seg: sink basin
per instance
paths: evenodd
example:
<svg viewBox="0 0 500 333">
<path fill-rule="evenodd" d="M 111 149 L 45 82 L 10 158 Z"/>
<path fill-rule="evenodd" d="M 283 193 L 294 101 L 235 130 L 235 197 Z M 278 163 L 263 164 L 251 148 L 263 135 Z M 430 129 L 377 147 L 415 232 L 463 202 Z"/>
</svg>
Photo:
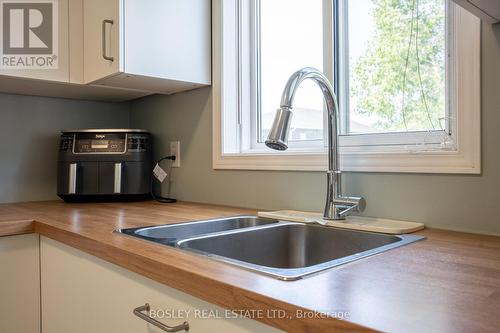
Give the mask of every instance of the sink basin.
<svg viewBox="0 0 500 333">
<path fill-rule="evenodd" d="M 332 228 L 318 225 L 281 221 L 253 216 L 238 216 L 233 217 L 158 226 L 124 229 L 118 231 L 121 233 L 192 252 L 203 256 L 275 277 L 284 280 L 295 280 L 346 263 L 420 240 L 425 237 L 414 235 L 390 235 Z"/>
<path fill-rule="evenodd" d="M 255 216 L 238 216 L 233 217 L 209 220 L 182 223 L 165 225 L 148 227 L 123 229 L 119 232 L 129 235 L 158 242 L 164 244 L 174 246 L 178 240 L 200 235 L 216 233 L 224 231 L 239 229 L 271 224 L 280 222 L 277 220 L 257 217 Z"/>
<path fill-rule="evenodd" d="M 236 231 L 215 235 L 207 235 L 179 241 L 179 247 L 243 267 L 271 275 L 284 280 L 294 280 L 335 266 L 397 247 L 422 239 L 424 237 L 412 235 L 389 235 L 339 229 L 317 225 L 294 223 L 279 223 L 279 224 L 261 228 Z"/>
</svg>

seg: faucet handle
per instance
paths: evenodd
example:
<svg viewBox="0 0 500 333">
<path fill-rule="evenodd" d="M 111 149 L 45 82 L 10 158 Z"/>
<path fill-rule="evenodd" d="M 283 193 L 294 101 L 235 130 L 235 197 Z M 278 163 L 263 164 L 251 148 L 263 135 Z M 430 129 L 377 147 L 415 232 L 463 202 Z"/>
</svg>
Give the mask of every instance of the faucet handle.
<svg viewBox="0 0 500 333">
<path fill-rule="evenodd" d="M 338 197 L 340 198 L 336 198 L 334 202 L 337 207 L 341 210 L 336 213 L 341 217 L 345 217 L 348 213 L 353 212 L 361 212 L 365 210 L 366 206 L 366 202 L 364 198 L 360 197 Z"/>
<path fill-rule="evenodd" d="M 365 210 L 366 206 L 366 202 L 364 198 L 362 197 L 348 197 L 340 196 L 342 197 L 335 198 L 334 201 L 335 204 L 341 206 L 345 206 L 350 208 L 349 210 L 355 209 L 357 211 L 361 212 Z"/>
<path fill-rule="evenodd" d="M 334 219 L 343 219 L 351 212 L 357 211 L 360 212 L 364 211 L 366 206 L 366 202 L 364 198 L 360 197 L 343 197 L 343 196 L 334 199 L 331 206 L 329 208 L 332 213 L 333 213 Z M 333 218 L 327 218 L 326 213 L 324 218 L 329 219 Z"/>
<path fill-rule="evenodd" d="M 341 206 L 338 208 L 342 209 L 343 207 L 343 210 L 339 211 L 338 214 L 339 215 L 343 217 L 347 216 L 349 212 L 358 210 L 357 209 L 357 205 L 354 205 L 350 206 Z"/>
</svg>

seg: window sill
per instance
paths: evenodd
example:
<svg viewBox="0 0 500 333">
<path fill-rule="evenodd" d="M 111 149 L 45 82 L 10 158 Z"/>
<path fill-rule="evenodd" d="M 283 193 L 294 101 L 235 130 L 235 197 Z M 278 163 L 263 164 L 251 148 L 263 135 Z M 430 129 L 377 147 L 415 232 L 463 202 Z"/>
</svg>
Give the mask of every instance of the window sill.
<svg viewBox="0 0 500 333">
<path fill-rule="evenodd" d="M 401 151 L 397 152 L 369 152 L 340 152 L 340 170 L 348 172 L 374 172 L 397 173 L 434 173 L 457 174 L 480 174 L 481 170 L 479 153 L 468 154 L 458 151 L 434 151 L 416 152 Z M 310 153 L 282 153 L 278 154 L 262 153 L 240 154 L 226 154 L 214 157 L 213 164 L 214 169 L 253 170 L 310 171 L 327 171 L 327 157 L 326 152 L 312 152 Z"/>
</svg>

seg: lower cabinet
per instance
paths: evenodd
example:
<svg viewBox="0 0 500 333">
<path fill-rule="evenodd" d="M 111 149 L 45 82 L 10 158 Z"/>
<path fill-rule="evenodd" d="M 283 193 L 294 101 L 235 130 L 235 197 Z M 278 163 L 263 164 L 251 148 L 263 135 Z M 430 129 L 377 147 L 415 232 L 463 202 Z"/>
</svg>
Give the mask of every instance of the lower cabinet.
<svg viewBox="0 0 500 333">
<path fill-rule="evenodd" d="M 42 318 L 42 333 L 102 333 L 114 332 L 127 333 L 164 332 L 133 314 L 133 309 L 149 303 L 152 310 L 158 314 L 158 320 L 169 326 L 178 326 L 186 320 L 189 324 L 189 332 L 206 332 L 239 333 L 248 332 L 271 333 L 280 331 L 256 321 L 244 318 L 213 318 L 224 317 L 225 310 L 209 303 L 144 277 L 58 242 L 42 236 L 40 241 Z M 0 329 L 1 333 L 9 331 Z"/>
<path fill-rule="evenodd" d="M 21 235 L 0 237 L 0 332 L 25 333 L 40 333 L 40 281 L 39 252 L 39 237 L 36 233 L 35 234 Z"/>
</svg>

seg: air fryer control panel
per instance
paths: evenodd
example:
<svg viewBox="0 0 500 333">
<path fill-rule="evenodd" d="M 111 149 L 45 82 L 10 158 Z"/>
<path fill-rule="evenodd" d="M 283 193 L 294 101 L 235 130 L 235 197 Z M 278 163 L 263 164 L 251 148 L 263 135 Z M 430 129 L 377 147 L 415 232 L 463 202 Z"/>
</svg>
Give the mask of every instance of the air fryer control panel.
<svg viewBox="0 0 500 333">
<path fill-rule="evenodd" d="M 128 152 L 133 153 L 146 152 L 148 148 L 150 136 L 140 133 L 75 133 L 73 134 L 62 134 L 60 142 L 60 152 L 71 152 L 75 154 L 122 154 Z"/>
<path fill-rule="evenodd" d="M 128 134 L 127 139 L 127 151 L 130 152 L 146 152 L 148 149 L 150 136 L 149 135 L 139 134 Z"/>
</svg>

